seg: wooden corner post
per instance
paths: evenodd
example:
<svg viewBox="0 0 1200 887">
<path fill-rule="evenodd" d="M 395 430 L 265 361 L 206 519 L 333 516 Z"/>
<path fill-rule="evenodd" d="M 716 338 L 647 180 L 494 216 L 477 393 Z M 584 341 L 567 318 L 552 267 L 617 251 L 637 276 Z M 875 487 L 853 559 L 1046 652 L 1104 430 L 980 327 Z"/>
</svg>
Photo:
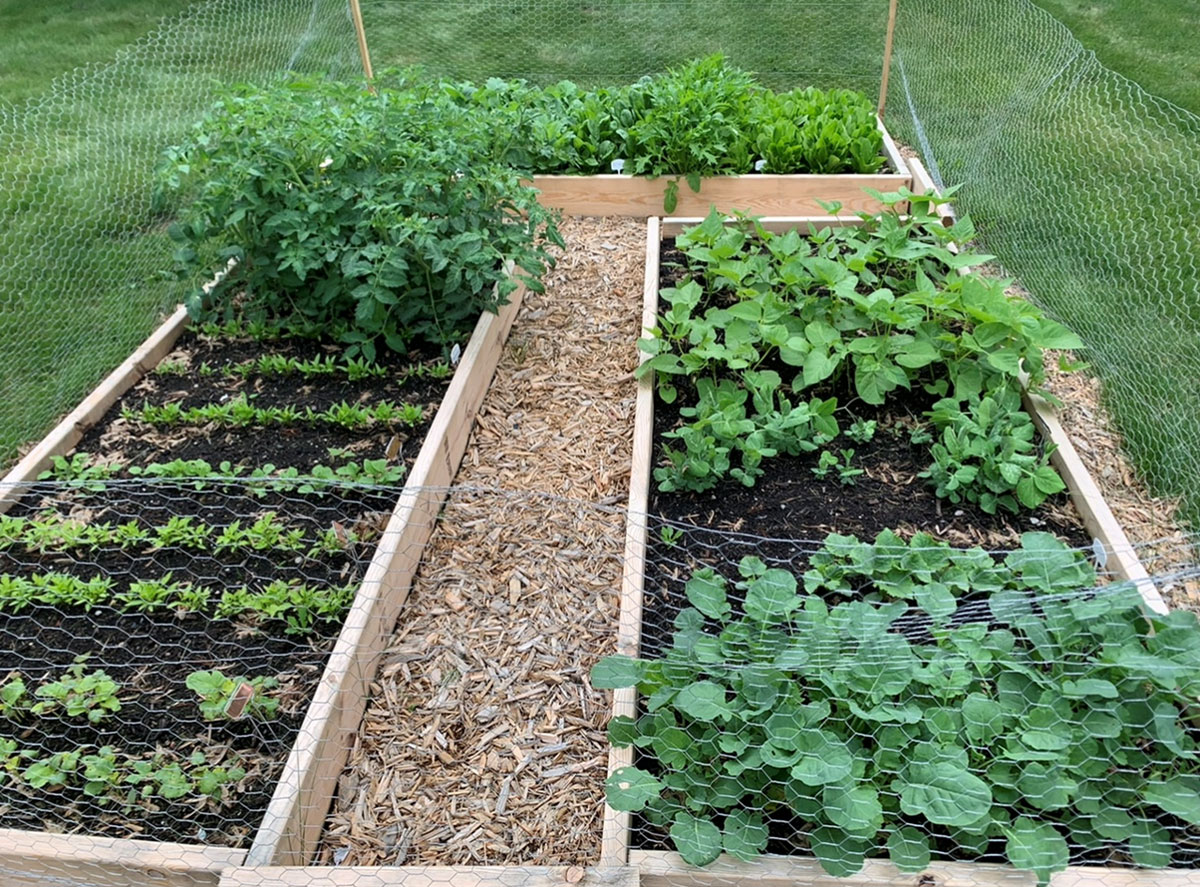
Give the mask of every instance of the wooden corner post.
<svg viewBox="0 0 1200 887">
<path fill-rule="evenodd" d="M 880 91 L 877 113 L 881 121 L 884 115 L 888 88 L 891 60 L 893 51 L 894 35 L 898 0 L 889 0 L 889 8 L 883 57 Z"/>
<path fill-rule="evenodd" d="M 373 71 L 359 0 L 348 0 L 351 17 L 355 30 L 364 73 L 370 90 L 374 92 L 373 79 L 374 81 Z M 889 48 L 890 46 L 890 34 L 889 36 Z"/>
</svg>

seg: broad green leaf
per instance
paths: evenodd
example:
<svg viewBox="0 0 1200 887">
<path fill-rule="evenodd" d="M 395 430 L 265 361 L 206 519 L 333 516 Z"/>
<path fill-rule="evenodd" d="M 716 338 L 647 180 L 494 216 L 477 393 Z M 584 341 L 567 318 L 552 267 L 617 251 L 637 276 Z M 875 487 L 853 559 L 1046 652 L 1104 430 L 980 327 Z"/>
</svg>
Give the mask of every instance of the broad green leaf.
<svg viewBox="0 0 1200 887">
<path fill-rule="evenodd" d="M 1039 885 L 1047 884 L 1052 874 L 1066 868 L 1069 860 L 1069 849 L 1065 839 L 1050 823 L 1039 823 L 1027 817 L 1020 817 L 1006 829 L 1007 836 L 1006 855 L 1011 864 L 1018 869 L 1030 870 L 1037 876 Z"/>
<path fill-rule="evenodd" d="M 676 849 L 687 864 L 697 866 L 705 866 L 716 860 L 722 849 L 722 833 L 709 819 L 682 812 L 677 814 L 669 834 Z"/>
<path fill-rule="evenodd" d="M 748 861 L 762 854 L 766 850 L 768 839 L 768 830 L 762 815 L 745 810 L 737 810 L 727 816 L 724 823 L 723 846 L 725 851 L 736 858 Z"/>
<path fill-rule="evenodd" d="M 953 593 L 948 586 L 940 582 L 933 582 L 917 586 L 915 593 L 916 604 L 934 619 L 941 619 L 954 613 L 957 608 L 957 601 Z"/>
<path fill-rule="evenodd" d="M 724 622 L 732 611 L 726 595 L 726 581 L 711 568 L 703 568 L 696 571 L 685 585 L 685 592 L 690 603 L 707 617 Z"/>
<path fill-rule="evenodd" d="M 883 817 L 883 810 L 878 793 L 872 786 L 864 784 L 852 787 L 841 785 L 826 785 L 823 792 L 826 814 L 833 823 L 854 835 L 864 837 L 871 837 L 882 827 Z"/>
<path fill-rule="evenodd" d="M 625 655 L 615 654 L 603 658 L 593 666 L 591 673 L 591 684 L 597 689 L 609 689 L 626 688 L 635 686 L 641 678 L 643 673 L 643 666 L 639 661 Z"/>
<path fill-rule="evenodd" d="M 803 753 L 804 757 L 791 770 L 792 777 L 807 785 L 814 786 L 838 782 L 850 775 L 853 767 L 853 758 L 849 749 L 841 739 L 829 731 L 810 729 L 796 741 L 797 750 Z"/>
<path fill-rule="evenodd" d="M 1093 817 L 1092 824 L 1096 832 L 1103 837 L 1112 840 L 1123 840 L 1130 837 L 1134 831 L 1134 820 L 1126 811 L 1113 807 L 1104 807 Z"/>
<path fill-rule="evenodd" d="M 803 603 L 797 593 L 797 584 L 795 576 L 790 571 L 779 569 L 768 569 L 762 576 L 748 583 L 744 607 L 746 615 L 757 622 L 770 623 L 779 623 Z"/>
<path fill-rule="evenodd" d="M 1133 823 L 1132 832 L 1129 837 L 1130 854 L 1137 865 L 1148 868 L 1164 868 L 1170 866 L 1173 850 L 1173 843 L 1170 832 L 1159 823 L 1146 819 L 1138 819 Z"/>
<path fill-rule="evenodd" d="M 865 860 L 866 842 L 851 836 L 839 828 L 828 826 L 820 826 L 809 832 L 809 842 L 811 850 L 827 873 L 835 877 L 848 877 L 860 871 Z"/>
<path fill-rule="evenodd" d="M 657 797 L 665 786 L 657 777 L 636 767 L 618 768 L 610 774 L 605 783 L 607 803 L 615 810 L 626 812 L 637 812 L 643 809 L 650 800 Z"/>
<path fill-rule="evenodd" d="M 637 735 L 636 719 L 628 716 L 620 715 L 612 718 L 608 725 L 608 737 L 611 744 L 619 748 L 626 748 L 632 744 Z"/>
<path fill-rule="evenodd" d="M 1162 781 L 1148 781 L 1142 791 L 1142 796 L 1146 802 L 1153 804 L 1193 825 L 1200 825 L 1200 776 L 1177 775 Z"/>
<path fill-rule="evenodd" d="M 954 765 L 943 762 L 932 764 L 910 764 L 907 775 L 899 781 L 901 811 L 911 815 L 920 815 L 937 824 L 960 826 L 968 826 L 986 817 L 993 801 L 989 786 L 976 776 Z"/>
<path fill-rule="evenodd" d="M 922 871 L 930 865 L 931 851 L 928 836 L 912 827 L 904 827 L 890 833 L 887 842 L 887 848 L 892 862 L 901 872 L 914 873 Z"/>
<path fill-rule="evenodd" d="M 961 710 L 963 718 L 964 728 L 969 739 L 976 743 L 987 744 L 1000 735 L 1004 727 L 1005 715 L 1000 705 L 979 693 L 971 693 L 964 699 Z"/>
<path fill-rule="evenodd" d="M 732 713 L 726 698 L 726 689 L 711 681 L 701 680 L 690 684 L 680 690 L 675 699 L 675 705 L 679 710 L 693 718 L 703 721 L 724 720 Z"/>
<path fill-rule="evenodd" d="M 1119 696 L 1118 690 L 1110 681 L 1096 678 L 1084 678 L 1077 681 L 1067 680 L 1063 682 L 1062 689 L 1063 695 L 1068 698 L 1083 698 L 1089 696 L 1096 696 L 1104 698 L 1115 699 Z"/>
<path fill-rule="evenodd" d="M 1031 805 L 1041 810 L 1055 810 L 1064 808 L 1070 804 L 1072 794 L 1078 786 L 1076 782 L 1066 777 L 1062 768 L 1054 765 L 1048 766 L 1033 761 L 1023 769 L 1017 781 L 1017 788 Z"/>
</svg>

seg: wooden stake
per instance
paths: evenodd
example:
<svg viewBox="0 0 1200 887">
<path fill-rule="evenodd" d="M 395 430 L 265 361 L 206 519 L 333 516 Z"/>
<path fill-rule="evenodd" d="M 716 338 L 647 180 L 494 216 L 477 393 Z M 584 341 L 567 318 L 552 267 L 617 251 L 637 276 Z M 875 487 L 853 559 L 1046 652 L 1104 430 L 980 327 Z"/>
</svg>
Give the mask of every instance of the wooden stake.
<svg viewBox="0 0 1200 887">
<path fill-rule="evenodd" d="M 349 0 L 349 6 L 352 19 L 355 29 L 364 72 L 370 91 L 374 93 L 373 79 L 373 70 L 363 22 L 359 0 Z M 890 46 L 890 32 L 889 34 L 889 48 Z"/>
<path fill-rule="evenodd" d="M 888 19 L 883 57 L 883 63 L 881 79 L 880 93 L 877 112 L 881 120 L 884 115 L 888 86 L 893 45 L 897 5 L 898 0 L 890 0 Z"/>
</svg>

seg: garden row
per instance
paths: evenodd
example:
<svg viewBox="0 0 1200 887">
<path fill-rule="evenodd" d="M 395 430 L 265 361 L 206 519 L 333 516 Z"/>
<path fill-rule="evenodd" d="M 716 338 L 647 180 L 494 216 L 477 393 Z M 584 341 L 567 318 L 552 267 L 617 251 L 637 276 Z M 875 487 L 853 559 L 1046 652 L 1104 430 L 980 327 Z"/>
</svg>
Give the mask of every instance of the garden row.
<svg viewBox="0 0 1200 887">
<path fill-rule="evenodd" d="M 903 874 L 964 861 L 1006 862 L 1044 882 L 1070 865 L 1193 866 L 1200 823 L 1200 742 L 1191 712 L 1200 687 L 1200 629 L 1192 612 L 1166 612 L 1039 395 L 1047 351 L 1080 347 L 1073 335 L 972 267 L 989 260 L 953 245 L 973 237 L 967 219 L 946 230 L 925 198 L 913 198 L 908 216 L 890 214 L 858 227 L 773 233 L 751 220 L 712 217 L 661 243 L 652 223 L 649 251 L 658 280 L 647 291 L 646 326 L 619 654 L 596 665 L 592 682 L 616 690 L 605 851 L 657 877 L 687 870 L 690 884 L 767 875 L 809 877 L 802 863 L 749 864 L 765 853 L 815 857 L 825 873 L 845 878 L 886 856 Z M 1086 552 L 1095 534 L 1101 569 Z M 693 872 L 721 860 L 709 878 Z"/>
</svg>

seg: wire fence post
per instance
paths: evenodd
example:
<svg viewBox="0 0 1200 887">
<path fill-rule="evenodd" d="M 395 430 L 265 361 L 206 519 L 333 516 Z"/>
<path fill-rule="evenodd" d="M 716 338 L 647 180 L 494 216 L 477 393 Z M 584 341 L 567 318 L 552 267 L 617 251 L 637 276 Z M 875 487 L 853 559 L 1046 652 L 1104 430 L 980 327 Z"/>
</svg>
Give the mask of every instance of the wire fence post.
<svg viewBox="0 0 1200 887">
<path fill-rule="evenodd" d="M 883 56 L 883 61 L 877 114 L 882 120 L 885 110 L 892 53 L 898 0 L 890 0 L 888 18 Z"/>
<path fill-rule="evenodd" d="M 370 90 L 374 93 L 373 80 L 373 71 L 359 0 L 349 0 L 349 6 L 352 19 L 355 30 L 364 73 Z M 890 47 L 890 32 L 888 46 Z"/>
</svg>

